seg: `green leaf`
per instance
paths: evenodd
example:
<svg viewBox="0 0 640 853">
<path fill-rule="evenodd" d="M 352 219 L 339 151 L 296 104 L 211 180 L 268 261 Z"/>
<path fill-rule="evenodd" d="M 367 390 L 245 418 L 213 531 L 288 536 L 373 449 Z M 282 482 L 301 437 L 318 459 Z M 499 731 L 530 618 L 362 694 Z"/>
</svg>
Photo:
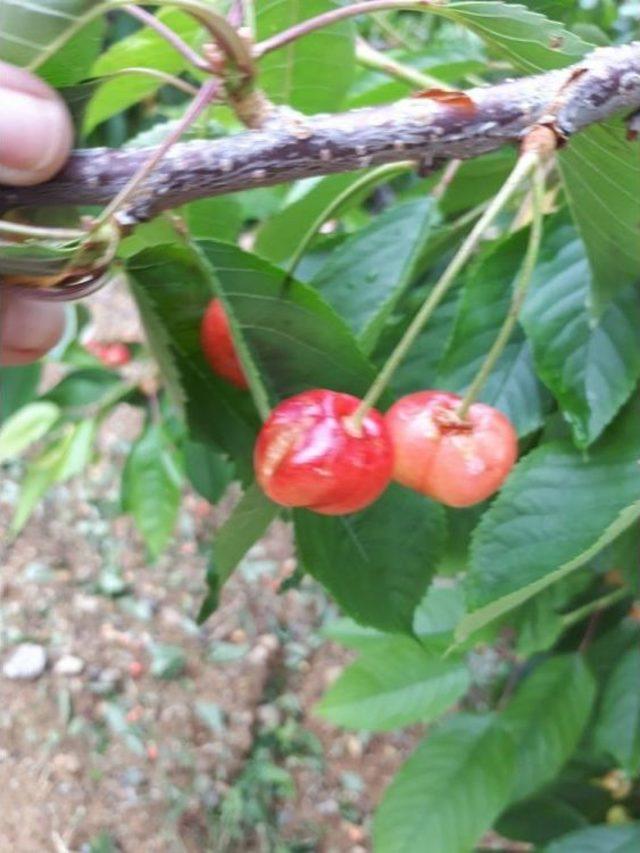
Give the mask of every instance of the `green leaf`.
<svg viewBox="0 0 640 853">
<path fill-rule="evenodd" d="M 21 408 L 5 421 L 0 429 L 0 463 L 7 459 L 16 458 L 30 445 L 43 437 L 59 419 L 61 413 L 59 407 L 50 402 L 42 401 L 36 401 Z"/>
<path fill-rule="evenodd" d="M 529 74 L 562 67 L 577 61 L 586 53 L 590 46 L 560 24 L 520 5 L 501 2 L 452 2 L 442 7 L 436 6 L 430 11 L 468 27 L 485 41 L 507 57 L 514 66 Z"/>
<path fill-rule="evenodd" d="M 640 296 L 634 287 L 619 291 L 594 326 L 587 306 L 590 282 L 590 271 L 583 244 L 571 226 L 561 226 L 550 231 L 545 238 L 529 294 L 521 314 L 521 321 L 532 344 L 538 374 L 556 397 L 572 427 L 576 442 L 581 446 L 588 446 L 599 436 L 631 394 L 640 376 Z"/>
<path fill-rule="evenodd" d="M 552 592 L 554 588 L 550 587 L 533 597 L 520 608 L 513 613 L 513 624 L 518 629 L 517 648 L 518 654 L 524 657 L 530 656 L 542 651 L 546 651 L 554 645 L 564 629 L 562 618 L 555 609 Z"/>
<path fill-rule="evenodd" d="M 68 374 L 44 395 L 44 399 L 62 409 L 69 410 L 80 409 L 86 406 L 98 405 L 104 401 L 111 398 L 116 389 L 124 387 L 121 379 L 115 372 L 97 368 L 87 368 L 74 371 Z"/>
<path fill-rule="evenodd" d="M 161 427 L 156 424 L 149 424 L 133 446 L 126 462 L 122 479 L 122 504 L 125 511 L 132 514 L 137 528 L 141 534 L 152 558 L 157 558 L 171 538 L 178 514 L 181 491 L 181 475 L 176 465 L 175 453 Z"/>
<path fill-rule="evenodd" d="M 628 141 L 623 120 L 615 120 L 590 128 L 575 136 L 559 156 L 561 171 L 572 214 L 582 236 L 593 274 L 590 294 L 593 312 L 597 315 L 601 313 L 609 300 L 633 283 L 637 284 L 640 267 L 640 242 L 637 231 L 637 224 L 640 219 L 640 166 L 637 155 L 637 144 Z"/>
<path fill-rule="evenodd" d="M 322 29 L 265 56 L 260 63 L 260 81 L 268 96 L 277 103 L 284 103 L 302 112 L 313 113 L 337 109 L 341 105 L 353 79 L 355 68 L 355 32 L 352 21 L 345 21 Z M 326 12 L 340 5 L 333 0 L 264 0 L 257 0 L 255 5 L 257 39 L 263 40 L 304 20 Z"/>
<path fill-rule="evenodd" d="M 237 343 L 245 346 L 270 396 L 275 399 L 287 397 L 312 387 L 327 388 L 359 395 L 364 394 L 374 375 L 373 369 L 359 349 L 352 335 L 343 322 L 313 288 L 293 281 L 284 286 L 284 273 L 261 259 L 229 244 L 202 240 L 199 244 L 215 275 L 232 324 L 238 332 Z"/>
<path fill-rule="evenodd" d="M 449 217 L 456 216 L 469 209 L 485 202 L 497 193 L 515 164 L 516 157 L 514 151 L 507 148 L 503 148 L 467 161 L 463 161 L 452 182 L 438 204 L 444 216 Z"/>
<path fill-rule="evenodd" d="M 627 651 L 616 666 L 606 684 L 594 736 L 596 746 L 613 757 L 632 777 L 640 773 L 640 692 L 637 688 L 640 678 L 640 649 L 636 647 Z"/>
<path fill-rule="evenodd" d="M 461 661 L 441 658 L 438 654 L 428 651 L 414 641 L 399 637 L 390 641 L 383 647 L 376 647 L 349 666 L 316 707 L 317 712 L 334 724 L 361 730 L 387 730 L 417 722 L 427 722 L 434 719 L 450 707 L 467 691 L 470 681 L 467 669 Z"/>
<path fill-rule="evenodd" d="M 511 795 L 513 800 L 524 799 L 554 778 L 573 753 L 588 721 L 595 696 L 595 681 L 580 655 L 552 657 L 537 668 L 522 684 L 502 715 L 504 723 L 513 736 L 517 748 L 515 769 L 512 779 Z"/>
<path fill-rule="evenodd" d="M 381 645 L 385 646 L 394 640 L 396 635 L 385 633 L 369 627 L 363 626 L 348 618 L 339 618 L 322 629 L 323 636 L 350 649 L 364 652 Z"/>
<path fill-rule="evenodd" d="M 0 59 L 19 66 L 37 65 L 52 43 L 76 26 L 82 18 L 90 19 L 94 0 L 30 0 L 30 3 L 4 1 L 2 11 L 2 26 L 0 30 Z M 69 85 L 81 78 L 98 51 L 102 29 L 100 22 L 93 22 L 74 37 L 58 52 L 60 59 L 56 56 L 38 69 L 38 73 L 54 85 Z"/>
<path fill-rule="evenodd" d="M 88 74 L 92 64 L 100 52 L 106 27 L 104 18 L 100 17 L 89 22 L 82 29 L 69 39 L 59 51 L 38 68 L 37 73 L 51 85 L 57 88 L 71 87 L 83 80 Z M 79 88 L 73 93 L 69 88 L 62 94 L 69 105 L 75 118 L 79 113 L 78 95 L 80 94 Z M 87 91 L 85 105 L 89 98 Z"/>
<path fill-rule="evenodd" d="M 406 290 L 414 274 L 424 246 L 438 217 L 437 208 L 432 199 L 428 197 L 395 206 L 373 220 L 371 224 L 357 232 L 337 249 L 311 282 L 347 322 L 360 341 L 365 353 L 372 350 L 389 315 Z"/>
<path fill-rule="evenodd" d="M 434 853 L 468 853 L 507 803 L 514 760 L 513 744 L 494 716 L 456 715 L 433 730 L 404 765 L 387 790 L 374 818 L 373 835 L 375 849 L 383 853 L 412 853 L 423 848 L 428 839 L 428 849 Z"/>
<path fill-rule="evenodd" d="M 151 221 L 138 224 L 133 232 L 124 238 L 118 245 L 118 257 L 129 258 L 147 248 L 160 245 L 174 243 L 176 236 L 176 229 L 167 216 L 159 216 Z"/>
<path fill-rule="evenodd" d="M 222 496 L 233 477 L 233 465 L 220 453 L 208 446 L 199 442 L 187 441 L 184 446 L 185 472 L 194 489 L 203 497 L 212 504 L 217 502 Z"/>
<path fill-rule="evenodd" d="M 425 329 L 420 335 L 399 367 L 392 381 L 393 391 L 399 396 L 432 387 L 436 387 L 438 369 L 453 328 L 461 290 L 458 286 L 454 286 L 449 292 L 435 311 Z M 395 335 L 396 343 L 408 323 L 407 318 Z M 393 345 L 394 341 L 388 341 Z"/>
<path fill-rule="evenodd" d="M 587 459 L 567 442 L 552 442 L 535 449 L 519 463 L 474 533 L 467 587 L 468 602 L 473 610 L 462 622 L 455 635 L 459 640 L 506 612 L 521 604 L 538 592 L 583 565 L 636 520 L 640 515 L 640 434 L 637 409 L 629 405 L 605 436 L 592 448 Z"/>
<path fill-rule="evenodd" d="M 133 294 L 138 304 L 149 342 L 176 404 L 184 409 L 192 438 L 225 452 L 237 466 L 238 475 L 245 482 L 252 478 L 252 454 L 258 423 L 253 405 L 247 393 L 231 385 L 213 373 L 203 355 L 200 343 L 200 325 L 207 306 L 216 293 L 211 271 L 198 252 L 184 245 L 173 244 L 149 247 L 128 260 L 127 269 Z"/>
<path fill-rule="evenodd" d="M 42 454 L 31 462 L 21 487 L 20 495 L 11 524 L 11 532 L 15 535 L 20 532 L 38 502 L 49 488 L 56 483 L 64 481 L 80 473 L 90 461 L 94 445 L 97 423 L 96 419 L 87 419 L 70 426 L 63 435 L 49 446 Z"/>
<path fill-rule="evenodd" d="M 422 644 L 426 645 L 427 651 L 444 650 L 449 646 L 453 630 L 465 612 L 463 591 L 461 586 L 437 586 L 433 583 L 416 608 L 413 620 L 413 631 Z M 347 617 L 331 622 L 323 631 L 325 636 L 347 647 L 360 651 L 366 651 L 381 644 L 386 645 L 395 643 L 400 636 L 382 632 L 369 627 L 362 626 Z"/>
<path fill-rule="evenodd" d="M 640 623 L 631 619 L 625 619 L 620 621 L 611 629 L 598 638 L 587 650 L 587 658 L 590 667 L 602 685 L 606 683 L 616 666 L 630 648 L 637 647 L 640 642 Z"/>
<path fill-rule="evenodd" d="M 132 67 L 146 67 L 172 74 L 179 74 L 189 66 L 187 60 L 172 47 L 162 36 L 149 27 L 144 27 L 116 42 L 96 60 L 91 71 L 93 76 L 100 77 Z M 117 77 L 101 84 L 92 97 L 85 119 L 85 132 L 89 132 L 102 122 L 152 94 L 163 84 L 156 79 L 138 74 L 132 74 L 127 77 Z M 175 9 L 169 9 L 158 12 L 158 18 L 173 30 L 186 42 L 195 47 L 202 41 L 202 28 L 195 18 Z"/>
<path fill-rule="evenodd" d="M 500 817 L 494 828 L 498 833 L 510 839 L 525 841 L 537 845 L 544 844 L 558 836 L 589 825 L 589 821 L 576 807 L 551 793 L 545 793 L 511 805 Z"/>
<path fill-rule="evenodd" d="M 0 424 L 2 424 L 12 415 L 35 398 L 40 380 L 42 369 L 41 361 L 26 365 L 14 366 L 0 366 Z"/>
<path fill-rule="evenodd" d="M 526 232 L 522 231 L 485 248 L 469 272 L 458 307 L 454 328 L 440 366 L 436 386 L 462 394 L 467 390 L 484 361 L 503 323 L 510 306 L 514 282 L 520 270 L 528 239 Z M 527 435 L 542 426 L 545 404 L 544 391 L 535 374 L 530 348 L 521 329 L 517 327 L 480 393 L 479 399 L 499 409 L 511 420 L 520 435 Z"/>
<path fill-rule="evenodd" d="M 188 226 L 190 234 L 193 238 L 209 238 L 232 242 L 236 240 L 243 221 L 243 212 L 240 203 L 234 196 L 227 195 L 204 199 L 196 200 L 182 207 L 180 211 Z"/>
<path fill-rule="evenodd" d="M 208 594 L 202 606 L 197 620 L 199 624 L 205 621 L 217 607 L 221 588 L 245 554 L 257 540 L 263 536 L 270 524 L 278 515 L 280 508 L 266 497 L 256 483 L 248 488 L 228 519 L 216 533 L 213 545 L 213 553 L 207 573 Z"/>
<path fill-rule="evenodd" d="M 322 179 L 310 179 L 298 182 L 295 186 L 296 191 L 288 201 L 279 206 L 275 215 L 262 224 L 257 233 L 255 248 L 256 253 L 276 264 L 284 263 L 290 258 L 298 245 L 321 215 L 338 195 L 362 178 L 363 172 L 357 172 L 330 176 Z M 362 195 L 355 194 L 350 201 L 355 205 L 362 200 Z"/>
<path fill-rule="evenodd" d="M 422 597 L 441 553 L 445 532 L 443 508 L 413 492 L 392 485 L 380 499 L 362 512 L 342 517 L 323 516 L 304 510 L 294 510 L 296 539 L 300 556 L 306 570 L 327 588 L 345 612 L 361 623 L 391 632 L 411 633 L 414 610 Z"/>
<path fill-rule="evenodd" d="M 640 840 L 640 822 L 634 822 L 629 824 L 617 826 L 604 825 L 591 827 L 571 833 L 553 842 L 544 848 L 544 853 L 636 853 Z"/>
<path fill-rule="evenodd" d="M 449 636 L 465 612 L 465 607 L 463 591 L 461 586 L 438 586 L 432 585 L 416 609 L 414 616 L 414 632 L 420 639 L 427 639 L 431 645 L 436 637 Z"/>
</svg>

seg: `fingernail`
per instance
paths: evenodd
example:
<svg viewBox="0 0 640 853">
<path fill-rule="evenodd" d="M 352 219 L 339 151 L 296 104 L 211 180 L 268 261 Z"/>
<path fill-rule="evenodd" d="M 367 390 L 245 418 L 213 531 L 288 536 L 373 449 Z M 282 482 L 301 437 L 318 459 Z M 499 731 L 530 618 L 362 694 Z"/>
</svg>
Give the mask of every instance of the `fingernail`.
<svg viewBox="0 0 640 853">
<path fill-rule="evenodd" d="M 62 102 L 37 97 L 29 93 L 0 87 L 0 183 L 19 185 L 28 185 L 50 178 L 62 165 L 68 154 L 72 132 L 69 119 Z"/>
</svg>

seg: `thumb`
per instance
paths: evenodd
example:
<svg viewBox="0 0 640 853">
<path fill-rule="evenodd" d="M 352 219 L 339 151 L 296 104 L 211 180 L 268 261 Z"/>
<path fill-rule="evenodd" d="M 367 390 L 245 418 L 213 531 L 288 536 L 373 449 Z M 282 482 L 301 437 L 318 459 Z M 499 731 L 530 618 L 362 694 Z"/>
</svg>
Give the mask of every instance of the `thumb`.
<svg viewBox="0 0 640 853">
<path fill-rule="evenodd" d="M 69 154 L 73 139 L 73 128 L 69 114 L 64 103 L 57 93 L 38 78 L 25 70 L 0 62 L 0 183 L 22 186 L 32 185 L 49 179 L 61 168 Z"/>
</svg>

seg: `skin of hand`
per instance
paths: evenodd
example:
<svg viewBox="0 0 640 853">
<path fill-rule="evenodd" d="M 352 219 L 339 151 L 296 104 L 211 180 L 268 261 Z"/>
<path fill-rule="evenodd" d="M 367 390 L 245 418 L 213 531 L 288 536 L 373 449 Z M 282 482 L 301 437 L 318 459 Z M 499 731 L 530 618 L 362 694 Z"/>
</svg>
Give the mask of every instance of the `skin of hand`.
<svg viewBox="0 0 640 853">
<path fill-rule="evenodd" d="M 65 104 L 55 91 L 34 75 L 22 69 L 0 62 L 0 184 L 27 186 L 46 181 L 59 171 L 69 155 L 73 141 L 73 125 Z M 63 305 L 35 301 L 9 291 L 0 295 L 0 365 L 24 364 L 41 357 L 57 342 L 63 333 L 65 322 Z"/>
</svg>

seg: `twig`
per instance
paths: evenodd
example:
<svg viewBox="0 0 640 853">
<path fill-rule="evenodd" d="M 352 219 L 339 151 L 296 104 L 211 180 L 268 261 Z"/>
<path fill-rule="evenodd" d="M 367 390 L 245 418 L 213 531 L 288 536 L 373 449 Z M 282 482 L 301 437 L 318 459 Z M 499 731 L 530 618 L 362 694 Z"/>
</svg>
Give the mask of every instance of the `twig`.
<svg viewBox="0 0 640 853">
<path fill-rule="evenodd" d="M 133 17 L 137 19 L 147 26 L 154 30 L 191 64 L 200 70 L 206 71 L 210 70 L 209 63 L 186 43 L 177 33 L 161 21 L 158 17 L 147 11 L 133 4 L 128 4 L 123 6 L 123 10 Z"/>
<path fill-rule="evenodd" d="M 227 15 L 227 19 L 231 25 L 237 29 L 242 26 L 245 20 L 245 7 L 244 0 L 234 0 Z"/>
<path fill-rule="evenodd" d="M 121 208 L 125 201 L 131 198 L 159 162 L 190 126 L 202 111 L 209 105 L 219 92 L 221 85 L 219 80 L 210 79 L 205 82 L 177 125 L 143 165 L 110 203 L 101 214 L 96 223 L 96 227 L 108 221 Z"/>
<path fill-rule="evenodd" d="M 319 29 L 332 25 L 346 19 L 363 14 L 368 14 L 378 11 L 395 10 L 424 10 L 430 7 L 440 5 L 439 0 L 415 0 L 411 2 L 404 0 L 362 0 L 349 5 L 337 8 L 315 17 L 301 22 L 257 44 L 254 49 L 254 58 L 259 58 Z"/>
<path fill-rule="evenodd" d="M 191 96 L 197 96 L 199 88 L 178 77 L 163 71 L 151 68 L 135 66 L 132 66 L 102 75 L 100 79 L 110 79 L 133 74 L 137 74 L 156 79 L 166 85 L 169 85 Z"/>
<path fill-rule="evenodd" d="M 8 220 L 0 220 L 0 234 L 5 234 L 39 240 L 60 240 L 58 241 L 83 239 L 87 237 L 87 232 L 80 229 L 71 229 L 50 227 L 43 227 L 19 223 Z"/>
<path fill-rule="evenodd" d="M 462 164 L 462 160 L 452 160 L 445 168 L 439 181 L 431 191 L 431 195 L 436 201 L 440 201 L 445 194 L 450 185 L 454 179 L 459 169 Z"/>
<path fill-rule="evenodd" d="M 419 89 L 425 90 L 435 88 L 446 90 L 451 88 L 445 83 L 425 73 L 399 62 L 373 47 L 362 38 L 358 38 L 356 44 L 356 58 L 359 63 L 368 68 L 379 71 Z"/>
<path fill-rule="evenodd" d="M 581 621 L 591 614 L 596 611 L 601 611 L 631 595 L 630 591 L 627 587 L 622 587 L 614 590 L 599 598 L 590 602 L 575 610 L 563 615 L 561 619 L 563 627 L 567 628 Z"/>
<path fill-rule="evenodd" d="M 599 609 L 592 613 L 590 618 L 584 635 L 578 647 L 578 653 L 584 655 L 586 652 L 594 637 L 598 624 L 603 613 L 602 609 Z"/>
</svg>

